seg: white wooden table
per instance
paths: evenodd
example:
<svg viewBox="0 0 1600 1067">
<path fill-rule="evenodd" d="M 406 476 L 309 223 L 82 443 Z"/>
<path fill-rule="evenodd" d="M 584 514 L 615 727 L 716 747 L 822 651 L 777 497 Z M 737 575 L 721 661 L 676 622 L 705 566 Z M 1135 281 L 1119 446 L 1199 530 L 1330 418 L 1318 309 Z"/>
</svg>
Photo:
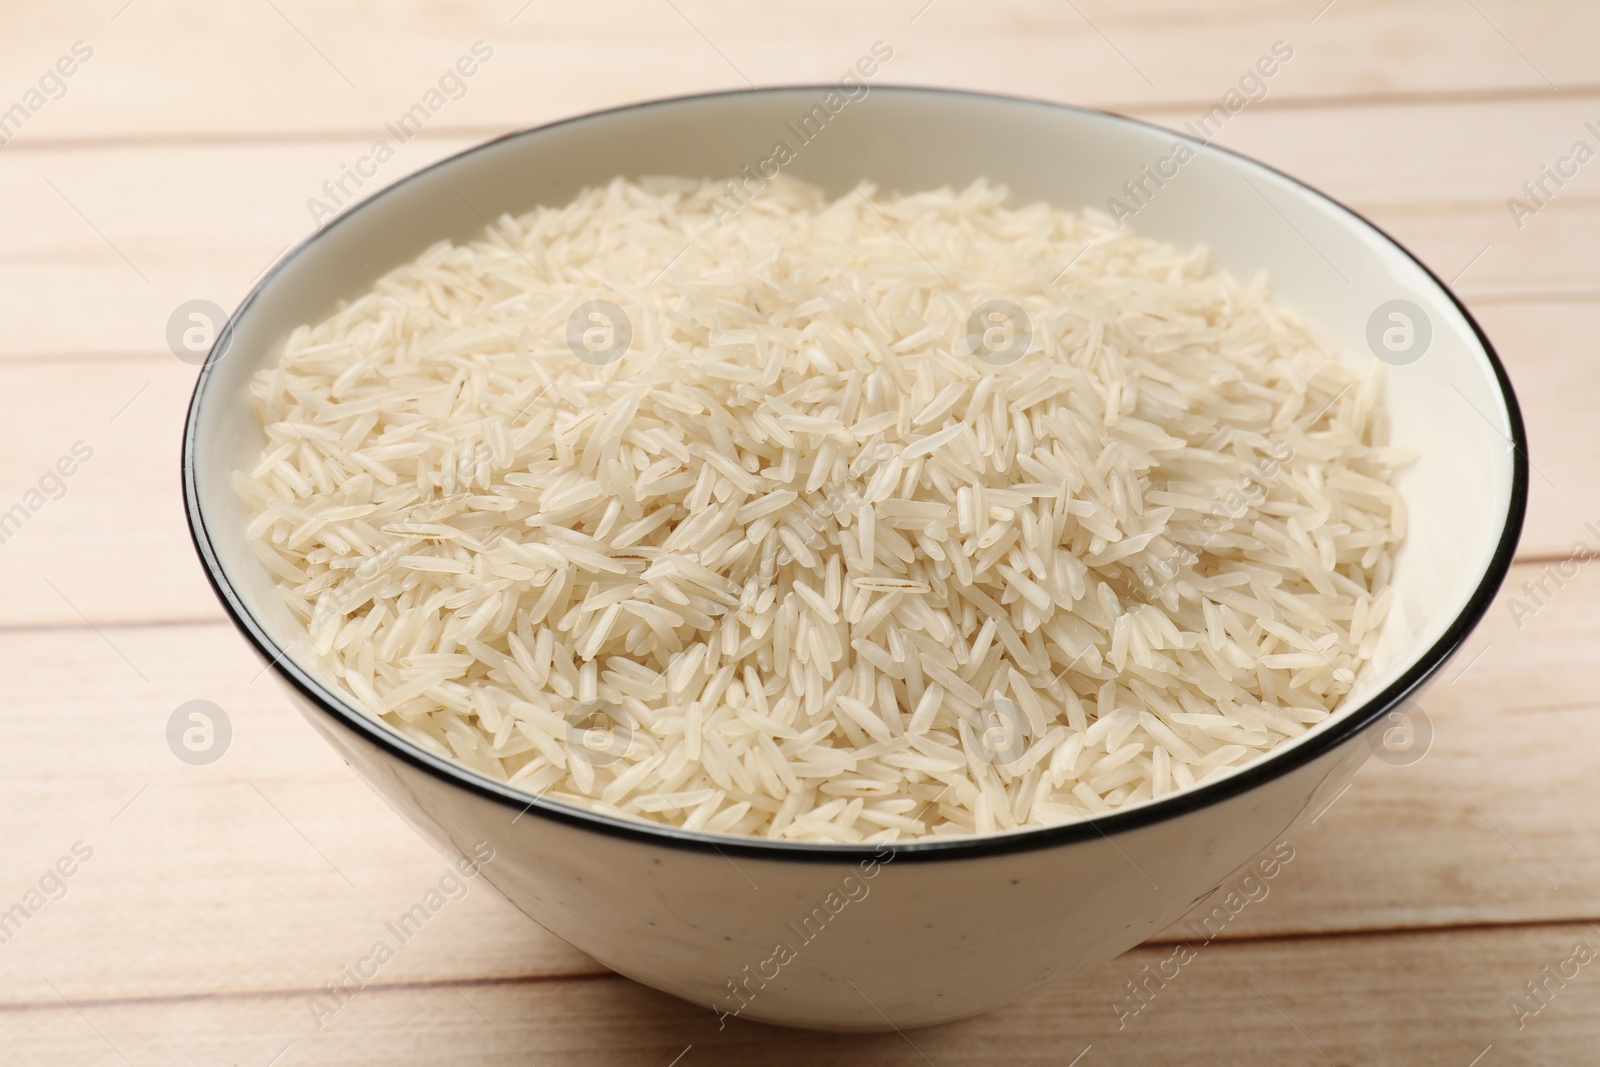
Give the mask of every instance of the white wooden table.
<svg viewBox="0 0 1600 1067">
<path fill-rule="evenodd" d="M 650 0 L 314 3 L 310 0 L 11 0 L 0 22 L 0 512 L 23 505 L 0 530 L 0 664 L 9 687 L 0 718 L 0 1062 L 24 1064 L 382 1064 L 1053 1063 L 1439 1064 L 1454 1067 L 1595 1062 L 1600 1030 L 1600 964 L 1572 962 L 1600 950 L 1600 721 L 1593 678 L 1600 655 L 1600 564 L 1555 568 L 1580 540 L 1599 551 L 1600 161 L 1587 163 L 1534 204 L 1522 189 L 1582 141 L 1600 150 L 1600 6 L 1573 0 L 1312 0 L 1004 1 Z M 875 80 L 981 88 L 1108 108 L 1177 127 L 1213 106 L 1279 40 L 1294 50 L 1257 100 L 1229 120 L 1219 140 L 1289 171 L 1368 214 L 1457 286 L 1498 347 L 1520 392 L 1532 436 L 1533 500 L 1518 566 L 1474 643 L 1425 702 L 1435 735 L 1425 757 L 1405 767 L 1371 762 L 1337 803 L 1293 840 L 1293 862 L 1122 1029 L 1110 1003 L 1195 933 L 1185 926 L 1084 978 L 968 1023 L 902 1035 L 845 1038 L 737 1024 L 719 1032 L 713 1015 L 611 976 L 480 889 L 446 907 L 347 1007 L 318 1027 L 307 1004 L 446 868 L 300 721 L 221 616 L 189 548 L 178 499 L 178 435 L 195 368 L 168 349 L 167 319 L 186 300 L 232 307 L 269 263 L 314 227 L 309 204 L 480 40 L 494 53 L 369 182 L 364 192 L 489 136 L 595 108 L 712 88 L 835 80 L 879 39 L 895 50 Z M 174 709 L 199 698 L 225 709 L 233 735 L 223 758 L 201 766 L 176 759 L 165 736 Z M 1550 573 L 1536 602 L 1519 590 Z"/>
</svg>

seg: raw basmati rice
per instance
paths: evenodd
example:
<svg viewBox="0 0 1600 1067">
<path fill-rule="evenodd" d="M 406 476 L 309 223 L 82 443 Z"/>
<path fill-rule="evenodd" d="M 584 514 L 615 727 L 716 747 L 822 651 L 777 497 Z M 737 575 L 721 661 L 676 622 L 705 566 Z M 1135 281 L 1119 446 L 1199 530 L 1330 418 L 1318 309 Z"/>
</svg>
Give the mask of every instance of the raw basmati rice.
<svg viewBox="0 0 1600 1067">
<path fill-rule="evenodd" d="M 1139 237 L 1098 214 L 1004 205 L 1005 190 L 985 184 L 889 198 L 865 183 L 837 199 L 782 177 L 727 225 L 717 225 L 718 183 L 660 177 L 587 190 L 569 204 L 497 220 L 479 241 L 437 244 L 320 323 L 298 328 L 252 390 L 267 442 L 257 465 L 234 480 L 253 513 L 252 542 L 327 668 L 355 703 L 428 751 L 557 803 L 713 833 L 846 843 L 993 832 L 1081 819 L 1229 774 L 1329 716 L 1372 655 L 1390 603 L 1392 556 L 1406 525 L 1376 375 L 1350 370 L 1257 280 L 1247 286 L 1208 270 L 1205 256 Z M 573 317 L 599 299 L 627 318 Z"/>
</svg>

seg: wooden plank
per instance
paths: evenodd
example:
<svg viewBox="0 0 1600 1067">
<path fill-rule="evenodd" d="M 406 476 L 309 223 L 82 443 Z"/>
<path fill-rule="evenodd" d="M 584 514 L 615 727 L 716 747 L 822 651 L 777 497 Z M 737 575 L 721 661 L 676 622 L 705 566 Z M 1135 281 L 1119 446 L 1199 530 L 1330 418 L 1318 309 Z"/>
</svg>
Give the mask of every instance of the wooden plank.
<svg viewBox="0 0 1600 1067">
<path fill-rule="evenodd" d="M 1403 6 L 1343 3 L 1329 10 L 1298 0 L 1232 0 L 1200 12 L 1178 0 L 1148 0 L 1134 8 L 1104 0 L 1047 6 L 1018 0 L 980 6 L 911 0 L 888 6 L 790 0 L 757 8 L 722 0 L 683 0 L 675 5 L 608 0 L 584 5 L 426 2 L 409 5 L 406 20 L 393 19 L 376 0 L 330 6 L 304 1 L 218 6 L 195 0 L 146 0 L 123 12 L 125 0 L 78 0 L 69 3 L 21 5 L 10 14 L 0 60 L 12 74 L 5 92 L 17 97 L 79 39 L 95 49 L 61 97 L 38 110 L 16 139 L 20 146 L 89 138 L 231 138 L 297 131 L 374 130 L 418 100 L 476 39 L 493 47 L 493 56 L 430 121 L 479 128 L 521 127 L 570 113 L 660 96 L 756 84 L 832 82 L 880 38 L 897 49 L 878 81 L 972 86 L 1106 107 L 1215 102 L 1279 39 L 1294 47 L 1294 58 L 1270 81 L 1264 107 L 1333 95 L 1362 97 L 1504 90 L 1550 94 L 1595 80 L 1585 43 L 1600 32 L 1600 13 L 1578 0 L 1560 0 L 1521 10 L 1507 0 L 1483 0 L 1477 12 L 1446 0 L 1423 0 Z"/>
<path fill-rule="evenodd" d="M 238 160 L 223 161 L 236 171 L 224 205 L 198 193 L 187 201 L 185 211 L 125 208 L 120 192 L 72 166 L 40 167 L 37 174 L 0 170 L 0 192 L 26 208 L 0 238 L 0 285 L 7 296 L 8 329 L 0 339 L 0 361 L 167 353 L 166 323 L 179 305 L 198 297 L 231 311 L 270 265 L 313 230 L 305 201 L 339 165 L 339 147 L 358 153 L 355 143 L 339 142 L 337 147 L 307 146 L 271 153 L 280 181 L 251 190 L 240 188 L 257 181 Z M 1476 315 L 1488 315 L 1490 304 L 1600 303 L 1600 247 L 1588 238 L 1600 225 L 1600 199 L 1576 198 L 1554 202 L 1517 232 L 1501 199 L 1442 206 L 1351 203 L 1453 285 Z M 163 149 L 149 170 L 203 165 L 200 156 L 256 155 L 258 150 L 234 147 L 225 150 Z M 93 171 L 121 169 L 127 181 L 138 182 L 144 167 L 132 153 L 91 153 Z M 415 142 L 405 160 L 418 166 L 470 146 L 467 140 Z M 43 182 L 50 176 L 116 245 L 110 246 Z"/>
<path fill-rule="evenodd" d="M 1565 559 L 1577 540 L 1587 538 L 1592 546 L 1600 546 L 1588 524 L 1600 524 L 1600 486 L 1591 475 L 1600 461 L 1600 439 L 1593 433 L 1595 397 L 1600 397 L 1600 361 L 1593 360 L 1588 339 L 1600 332 L 1600 303 L 1487 304 L 1477 309 L 1479 320 L 1509 370 L 1527 427 L 1531 468 L 1529 510 L 1519 550 L 1520 555 Z"/>
<path fill-rule="evenodd" d="M 371 145 L 362 135 L 292 143 L 152 146 L 36 151 L 8 155 L 0 173 L 0 196 L 15 207 L 0 243 L 0 290 L 7 293 L 8 328 L 0 342 L 0 357 L 164 350 L 167 319 L 180 303 L 201 297 L 231 309 L 269 263 L 316 228 L 307 202 Z M 1369 213 L 1471 299 L 1600 298 L 1600 252 L 1585 238 L 1600 217 L 1600 172 L 1580 171 L 1536 213 L 1514 220 L 1505 203 L 1582 137 L 1600 146 L 1583 124 L 1597 115 L 1593 98 L 1572 100 L 1244 111 L 1225 127 L 1219 142 L 1253 153 Z M 362 193 L 480 141 L 480 136 L 428 136 L 404 144 Z M 1179 127 L 1194 111 L 1148 112 L 1155 121 Z M 205 175 L 174 196 L 174 174 Z"/>
<path fill-rule="evenodd" d="M 40 813 L 0 825 L 0 907 L 8 907 L 80 838 L 96 850 L 61 900 L 47 905 L 0 953 L 0 1005 L 50 1001 L 39 976 L 72 975 L 77 994 L 96 999 L 315 988 L 361 952 L 444 871 L 444 863 L 370 793 L 297 716 L 229 628 L 219 624 L 27 631 L 8 634 L 0 659 L 11 685 L 0 719 L 12 770 L 0 784 L 0 810 Z M 1337 804 L 1291 839 L 1296 854 L 1258 900 L 1225 925 L 1224 937 L 1575 919 L 1600 914 L 1600 816 L 1592 801 L 1592 753 L 1600 744 L 1600 722 L 1590 684 L 1600 656 L 1593 610 L 1600 572 L 1585 569 L 1518 627 L 1505 604 L 1497 605 L 1472 646 L 1423 702 L 1434 729 L 1431 750 L 1410 767 L 1369 762 Z M 381 976 L 384 983 L 596 973 L 598 967 L 479 889 L 449 908 Z M 182 762 L 166 747 L 166 724 L 179 704 L 211 700 L 230 718 L 234 739 L 222 760 L 199 768 Z M 1193 938 L 1194 930 L 1180 923 L 1165 939 Z"/>
<path fill-rule="evenodd" d="M 745 84 L 830 80 L 877 38 L 897 49 L 878 80 L 981 87 L 1131 111 L 1175 128 L 1215 101 L 1275 39 L 1292 41 L 1296 56 L 1221 137 L 1363 209 L 1460 288 L 1505 356 L 1525 403 L 1537 471 L 1524 556 L 1560 559 L 1600 516 L 1591 399 L 1600 394 L 1586 340 L 1600 327 L 1600 188 L 1588 167 L 1518 228 L 1504 202 L 1600 120 L 1592 56 L 1600 8 L 1573 0 L 1518 7 L 1505 0 L 1415 0 L 1404 5 L 1302 0 L 1223 0 L 1202 12 L 1180 1 L 973 4 L 691 1 L 562 5 L 415 0 L 400 20 L 374 2 L 211 5 L 192 0 L 68 0 L 12 5 L 0 43 L 0 110 L 77 38 L 94 42 L 95 58 L 0 153 L 0 195 L 10 207 L 1 240 L 0 511 L 21 498 L 80 439 L 95 453 L 0 549 L 0 663 L 10 684 L 0 721 L 12 771 L 0 781 L 0 847 L 0 910 L 19 900 L 79 840 L 95 854 L 0 952 L 0 1058 L 29 1063 L 641 1063 L 1075 1063 L 1227 1062 L 1499 1065 L 1588 1062 L 1596 1041 L 1595 969 L 1587 966 L 1519 1029 L 1511 1001 L 1584 943 L 1598 949 L 1599 834 L 1592 814 L 1598 572 L 1522 564 L 1471 646 L 1423 701 L 1434 735 L 1425 757 L 1407 766 L 1370 762 L 1334 806 L 1294 835 L 1295 860 L 1135 1016 L 1119 1019 L 1111 1003 L 1198 934 L 1187 924 L 1078 980 L 972 1022 L 904 1036 L 841 1038 L 733 1024 L 611 976 L 477 887 L 448 906 L 345 1011 L 316 1030 L 306 999 L 438 879 L 445 865 L 312 735 L 220 618 L 187 545 L 177 501 L 177 436 L 194 369 L 164 351 L 168 314 L 197 296 L 231 307 L 266 265 L 313 226 L 305 202 L 480 36 L 496 55 L 379 177 L 385 182 L 498 132 L 636 99 Z M 225 707 L 236 733 L 221 762 L 191 767 L 167 749 L 167 719 L 192 698 Z"/>
<path fill-rule="evenodd" d="M 20 503 L 31 512 L 22 524 L 8 524 L 0 551 L 0 625 L 83 625 L 85 617 L 98 623 L 221 617 L 188 539 L 180 498 L 180 448 L 184 411 L 196 369 L 168 355 L 127 360 L 8 365 L 0 369 L 0 446 L 7 460 L 0 470 L 0 513 Z M 66 479 L 55 479 L 57 462 L 72 457 L 73 446 L 93 453 Z"/>
<path fill-rule="evenodd" d="M 1069 1064 L 1266 1063 L 1288 1067 L 1364 1064 L 1540 1065 L 1589 1062 L 1600 1031 L 1597 964 L 1570 963 L 1580 942 L 1591 961 L 1600 938 L 1589 924 L 1206 945 L 1177 967 L 1169 947 L 1139 949 L 1088 974 L 977 1018 L 933 1029 L 868 1035 L 841 1035 L 772 1028 L 733 1020 L 723 1029 L 711 1012 L 623 980 L 483 982 L 363 990 L 317 1029 L 303 989 L 266 996 L 95 1003 L 66 969 L 57 969 L 49 1007 L 8 1013 L 4 1022 L 10 1053 L 29 1063 L 277 1063 L 286 1067 L 463 1062 L 507 1067 L 596 1063 L 658 1067 L 668 1064 L 889 1065 Z M 1511 1005 L 1548 967 L 1572 974 L 1520 1022 Z M 1171 981 L 1150 980 L 1139 1014 L 1118 1015 L 1111 1005 L 1163 964 Z"/>
<path fill-rule="evenodd" d="M 144 147 L 18 154 L 0 169 L 0 195 L 17 197 L 16 225 L 0 236 L 0 290 L 5 292 L 11 340 L 0 347 L 5 354 L 75 354 L 112 351 L 167 352 L 167 322 L 180 303 L 205 298 L 231 310 L 272 262 L 315 229 L 305 202 L 371 144 L 352 140 L 291 146 L 186 146 L 158 149 Z M 473 143 L 475 139 L 420 139 L 401 147 L 380 178 L 386 184 Z M 175 195 L 174 174 L 206 175 Z"/>
<path fill-rule="evenodd" d="M 1541 210 L 1518 231 L 1504 202 L 1509 197 L 1526 195 L 1521 183 L 1540 177 L 1541 164 L 1554 164 L 1580 138 L 1596 148 L 1597 136 L 1584 125 L 1597 117 L 1596 100 L 1589 95 L 1551 100 L 1495 100 L 1391 105 L 1382 107 L 1342 106 L 1253 111 L 1246 109 L 1224 126 L 1216 142 L 1274 165 L 1353 205 L 1375 208 L 1409 204 L 1434 213 L 1466 204 L 1494 205 L 1499 211 L 1491 237 L 1538 234 L 1548 219 Z M 1561 189 L 1548 182 L 1550 212 L 1584 198 L 1593 203 L 1600 173 L 1591 174 L 1585 164 Z M 1194 116 L 1178 109 L 1139 113 L 1151 121 L 1176 129 Z"/>
<path fill-rule="evenodd" d="M 0 899 L 8 909 L 80 840 L 94 853 L 67 882 L 67 895 L 44 906 L 0 950 L 0 1004 L 49 991 L 36 980 L 55 971 L 73 971 L 96 996 L 174 995 L 321 985 L 370 948 L 386 922 L 404 913 L 448 871 L 448 864 L 398 819 L 307 726 L 240 641 L 223 625 L 34 632 L 8 635 L 2 656 L 10 687 L 0 729 L 24 770 L 0 784 L 0 810 L 39 813 L 0 828 Z M 389 968 L 395 981 L 591 971 L 595 965 L 527 920 L 482 887 L 446 905 Z M 193 700 L 212 701 L 230 722 L 232 738 L 219 761 L 199 767 L 180 760 L 168 746 L 167 723 L 179 706 Z"/>
</svg>

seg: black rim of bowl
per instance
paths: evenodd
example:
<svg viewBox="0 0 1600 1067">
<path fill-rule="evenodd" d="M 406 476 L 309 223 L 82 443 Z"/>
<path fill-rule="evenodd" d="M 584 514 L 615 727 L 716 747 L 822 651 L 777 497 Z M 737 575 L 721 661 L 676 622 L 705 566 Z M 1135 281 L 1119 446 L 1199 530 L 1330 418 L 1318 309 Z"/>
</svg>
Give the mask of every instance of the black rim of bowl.
<svg viewBox="0 0 1600 1067">
<path fill-rule="evenodd" d="M 345 728 L 430 775 L 528 815 L 647 844 L 761 859 L 853 863 L 888 849 L 896 860 L 952 860 L 1067 845 L 1163 822 L 1242 794 L 1330 753 L 1359 735 L 1412 694 L 1458 649 L 1485 614 L 1512 563 L 1525 515 L 1529 477 L 1525 429 L 1512 384 L 1488 337 L 1447 284 L 1398 241 L 1368 219 L 1310 185 L 1253 158 L 1213 145 L 1202 146 L 1273 173 L 1329 204 L 1372 231 L 1427 274 L 1470 327 L 1495 376 L 1511 432 L 1512 478 L 1505 523 L 1493 554 L 1475 590 L 1438 640 L 1390 684 L 1357 708 L 1341 711 L 1335 724 L 1288 749 L 1268 753 L 1234 774 L 1131 807 L 1064 824 L 950 839 L 927 838 L 887 843 L 813 843 L 707 834 L 669 826 L 655 826 L 596 813 L 525 793 L 421 749 L 385 724 L 344 703 L 315 680 L 269 638 L 235 591 L 215 554 L 200 507 L 193 462 L 198 415 L 213 364 L 227 351 L 235 322 L 246 313 L 267 284 L 316 239 L 391 191 L 436 169 L 510 140 L 573 124 L 649 108 L 732 96 L 831 90 L 833 85 L 794 85 L 693 94 L 653 100 L 591 112 L 498 137 L 414 172 L 357 204 L 295 246 L 259 280 L 217 336 L 200 373 L 187 413 L 182 452 L 184 504 L 191 536 L 212 587 L 230 618 L 280 678 Z M 1198 147 L 1201 142 L 1167 129 L 1107 111 L 1003 94 L 916 86 L 874 86 L 873 93 L 914 93 L 989 100 L 1094 115 L 1150 130 Z"/>
</svg>

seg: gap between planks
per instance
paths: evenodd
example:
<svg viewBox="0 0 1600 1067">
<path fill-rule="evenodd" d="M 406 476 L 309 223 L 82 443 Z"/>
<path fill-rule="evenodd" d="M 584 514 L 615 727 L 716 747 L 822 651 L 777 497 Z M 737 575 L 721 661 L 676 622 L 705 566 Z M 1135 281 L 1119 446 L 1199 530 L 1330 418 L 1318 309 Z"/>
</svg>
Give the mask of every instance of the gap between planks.
<svg viewBox="0 0 1600 1067">
<path fill-rule="evenodd" d="M 1342 940 L 1399 939 L 1465 933 L 1486 933 L 1511 930 L 1534 931 L 1581 926 L 1592 928 L 1599 919 L 1566 918 L 1545 920 L 1508 921 L 1354 930 L 1337 930 L 1220 937 L 1206 944 L 1219 946 L 1225 951 L 1245 951 L 1263 945 L 1322 944 Z M 597 963 L 596 970 L 538 974 L 443 978 L 429 980 L 367 983 L 361 990 L 384 993 L 436 991 L 459 987 L 478 988 L 534 986 L 584 982 L 634 981 Z M 147 996 L 75 997 L 72 1004 L 79 1008 L 141 1007 L 193 1003 L 297 999 L 322 995 L 322 987 L 287 987 L 261 990 L 155 994 Z M 60 1011 L 58 1003 L 36 1002 L 0 1002 L 0 1016 Z M 1184 942 L 1180 939 L 1157 937 L 1144 942 L 1113 959 L 1127 958 L 1146 950 L 1158 950 Z"/>
<path fill-rule="evenodd" d="M 71 1005 L 81 1008 L 140 1007 L 191 1003 L 294 999 L 323 995 L 326 991 L 323 987 L 289 988 L 242 991 L 155 994 L 147 996 L 75 997 Z M 454 987 L 524 986 L 553 983 L 624 979 L 621 974 L 608 970 L 485 977 L 463 977 L 391 983 L 368 982 L 361 991 L 400 992 L 441 990 Z M 58 1003 L 33 1001 L 29 1002 L 0 1002 L 0 1016 L 62 1010 Z"/>
<path fill-rule="evenodd" d="M 1600 98 L 1600 83 L 1553 88 L 1533 86 L 1486 89 L 1422 90 L 1369 93 L 1333 93 L 1282 98 L 1268 97 L 1251 103 L 1251 111 L 1355 110 L 1415 106 L 1445 107 L 1485 103 L 1536 103 Z M 111 148 L 149 147 L 262 146 L 359 140 L 371 137 L 371 127 L 330 129 L 290 129 L 249 132 L 114 134 L 19 138 L 6 144 L 7 152 L 88 151 Z M 468 138 L 495 138 L 598 113 L 672 99 L 747 90 L 734 86 L 663 97 L 645 97 L 557 116 L 534 126 L 495 124 L 433 124 L 413 135 L 413 140 L 438 141 Z M 1134 117 L 1159 124 L 1157 117 L 1206 109 L 1219 103 L 1215 96 L 1149 101 L 1113 101 L 1096 104 L 1048 100 L 1068 107 Z M 758 89 L 826 89 L 826 84 L 801 82 L 772 84 Z M 878 88 L 921 88 L 913 84 L 885 83 Z M 1002 91 L 993 95 L 1030 99 L 1044 99 Z M 969 91 L 956 86 L 952 91 Z"/>
</svg>

